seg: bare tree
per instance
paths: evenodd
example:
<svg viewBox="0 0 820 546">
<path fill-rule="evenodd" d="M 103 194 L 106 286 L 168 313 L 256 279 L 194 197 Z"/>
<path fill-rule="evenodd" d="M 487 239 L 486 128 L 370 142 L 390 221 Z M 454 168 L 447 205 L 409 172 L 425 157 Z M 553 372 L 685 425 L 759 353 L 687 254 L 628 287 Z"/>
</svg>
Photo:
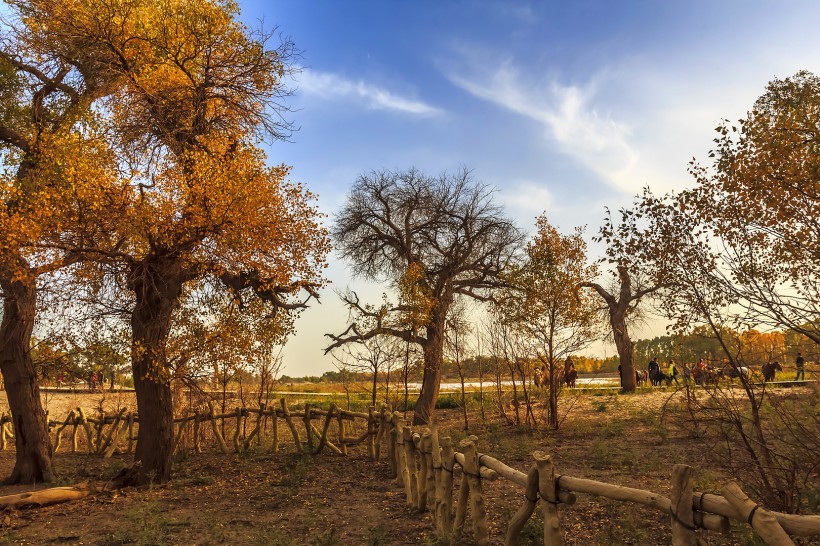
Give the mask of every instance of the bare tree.
<svg viewBox="0 0 820 546">
<path fill-rule="evenodd" d="M 403 356 L 397 353 L 397 347 L 385 336 L 376 336 L 356 343 L 351 343 L 343 346 L 333 355 L 338 369 L 357 374 L 367 374 L 370 378 L 370 396 L 372 405 L 376 405 L 379 376 L 390 369 L 395 361 Z"/>
<path fill-rule="evenodd" d="M 439 391 L 446 321 L 451 305 L 458 296 L 485 301 L 490 300 L 492 291 L 505 284 L 499 276 L 514 260 L 524 236 L 493 201 L 491 189 L 474 181 L 468 170 L 431 177 L 413 169 L 405 171 L 379 171 L 361 175 L 354 184 L 333 228 L 333 233 L 342 256 L 350 262 L 356 275 L 372 280 L 390 279 L 397 284 L 414 268 L 418 270 L 417 285 L 427 304 L 423 325 L 418 331 L 404 326 L 400 317 L 411 309 L 408 305 L 397 306 L 376 319 L 375 327 L 364 330 L 354 323 L 339 335 L 328 334 L 332 341 L 326 352 L 347 343 L 356 342 L 379 335 L 391 335 L 421 347 L 424 357 L 422 389 L 415 407 L 414 423 L 430 423 Z M 366 312 L 356 297 L 345 303 Z"/>
</svg>

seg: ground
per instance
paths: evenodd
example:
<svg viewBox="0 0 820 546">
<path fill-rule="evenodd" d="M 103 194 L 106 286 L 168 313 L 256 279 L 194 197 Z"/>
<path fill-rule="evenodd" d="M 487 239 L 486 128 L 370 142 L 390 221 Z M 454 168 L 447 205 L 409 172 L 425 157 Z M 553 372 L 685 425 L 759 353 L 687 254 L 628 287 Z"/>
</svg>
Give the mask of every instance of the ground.
<svg viewBox="0 0 820 546">
<path fill-rule="evenodd" d="M 95 494 L 80 501 L 49 507 L 6 512 L 0 521 L 0 544 L 136 544 L 383 545 L 436 544 L 429 515 L 406 508 L 403 491 L 396 484 L 385 461 L 372 463 L 360 447 L 345 458 L 327 452 L 315 458 L 296 456 L 281 430 L 282 451 L 272 453 L 269 432 L 262 444 L 241 455 L 221 455 L 210 442 L 202 455 L 183 448 L 175 464 L 175 478 L 169 486 Z M 478 411 L 470 413 L 470 432 L 463 431 L 463 415 L 459 409 L 438 410 L 439 425 L 457 441 L 470 433 L 478 436 L 479 449 L 525 472 L 532 463 L 531 452 L 541 450 L 552 454 L 558 473 L 645 489 L 669 496 L 671 468 L 674 463 L 688 463 L 696 469 L 696 489 L 714 491 L 727 477 L 708 469 L 706 453 L 687 430 L 686 422 L 662 410 L 674 393 L 670 390 L 624 396 L 606 392 L 565 394 L 562 402 L 567 416 L 558 432 L 526 432 L 487 414 L 483 421 Z M 669 517 L 651 510 L 579 494 L 576 505 L 560 508 L 561 525 L 567 544 L 670 544 Z M 66 438 L 55 460 L 61 484 L 106 481 L 128 462 L 123 457 L 105 460 L 95 455 L 66 453 Z M 493 544 L 501 544 L 508 520 L 523 501 L 523 490 L 507 481 L 485 482 L 486 504 Z M 91 415 L 101 396 L 60 394 L 47 400 L 52 418 L 66 414 L 69 408 L 82 404 Z M 737 525 L 730 537 L 708 534 L 709 544 L 757 544 L 745 526 Z M 541 544 L 541 521 L 535 515 L 525 529 L 524 544 Z M 104 397 L 103 406 L 110 410 L 133 402 L 128 394 Z M 0 473 L 7 474 L 13 465 L 13 452 L 0 451 Z M 32 489 L 0 487 L 0 495 Z M 461 543 L 472 544 L 468 536 Z"/>
</svg>

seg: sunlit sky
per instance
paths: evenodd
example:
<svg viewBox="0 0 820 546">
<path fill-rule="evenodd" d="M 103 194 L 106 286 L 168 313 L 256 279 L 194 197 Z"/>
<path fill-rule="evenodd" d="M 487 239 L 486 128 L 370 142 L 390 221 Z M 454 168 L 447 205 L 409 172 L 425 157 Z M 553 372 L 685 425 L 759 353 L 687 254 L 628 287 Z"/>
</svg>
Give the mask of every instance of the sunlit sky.
<svg viewBox="0 0 820 546">
<path fill-rule="evenodd" d="M 606 206 L 617 210 L 647 185 L 657 194 L 692 184 L 685 168 L 693 156 L 705 161 L 719 120 L 741 118 L 773 77 L 787 77 L 801 69 L 820 72 L 820 3 L 805 1 L 547 1 L 543 2 L 461 1 L 240 1 L 243 19 L 251 25 L 277 26 L 302 52 L 291 118 L 299 128 L 288 143 L 275 143 L 267 149 L 271 162 L 293 165 L 293 178 L 319 194 L 319 205 L 331 222 L 356 176 L 374 169 L 403 169 L 413 166 L 432 174 L 469 167 L 477 180 L 497 188 L 497 198 L 524 229 L 531 230 L 536 216 L 543 213 L 564 232 L 585 224 L 591 236 L 599 226 Z M 284 374 L 318 375 L 335 367 L 331 358 L 323 356 L 324 333 L 344 330 L 347 314 L 334 292 L 350 286 L 375 303 L 385 288 L 351 278 L 345 264 L 331 255 L 330 288 L 324 291 L 321 303 L 304 312 L 284 352 Z M 662 326 L 647 324 L 640 333 L 660 333 Z M 600 344 L 590 352 L 615 351 Z"/>
</svg>

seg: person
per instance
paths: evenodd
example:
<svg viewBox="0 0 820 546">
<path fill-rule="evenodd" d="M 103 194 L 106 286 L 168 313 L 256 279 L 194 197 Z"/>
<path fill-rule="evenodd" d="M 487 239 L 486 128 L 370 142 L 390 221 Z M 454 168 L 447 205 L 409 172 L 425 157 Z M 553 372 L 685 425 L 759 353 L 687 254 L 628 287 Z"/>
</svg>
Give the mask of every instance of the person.
<svg viewBox="0 0 820 546">
<path fill-rule="evenodd" d="M 565 361 L 564 366 L 564 372 L 565 376 L 569 374 L 570 371 L 574 366 L 571 356 L 568 355 Z"/>
<path fill-rule="evenodd" d="M 691 371 L 689 366 L 684 362 L 682 365 L 682 372 L 684 384 L 687 385 L 691 382 Z"/>
<path fill-rule="evenodd" d="M 660 367 L 656 359 L 658 357 L 653 357 L 650 361 L 648 365 L 648 369 L 650 377 L 652 377 L 657 374 L 660 370 Z"/>
<path fill-rule="evenodd" d="M 619 364 L 617 370 L 621 387 L 623 387 L 622 367 L 621 364 Z"/>
<path fill-rule="evenodd" d="M 795 381 L 801 380 L 805 381 L 805 370 L 804 372 L 805 362 L 802 353 L 798 352 L 796 360 L 797 376 L 796 374 Z"/>
<path fill-rule="evenodd" d="M 676 386 L 680 386 L 677 378 L 678 374 L 678 373 L 677 369 L 673 360 L 668 361 L 668 372 L 667 372 L 670 378 L 674 380 L 676 384 Z"/>
</svg>

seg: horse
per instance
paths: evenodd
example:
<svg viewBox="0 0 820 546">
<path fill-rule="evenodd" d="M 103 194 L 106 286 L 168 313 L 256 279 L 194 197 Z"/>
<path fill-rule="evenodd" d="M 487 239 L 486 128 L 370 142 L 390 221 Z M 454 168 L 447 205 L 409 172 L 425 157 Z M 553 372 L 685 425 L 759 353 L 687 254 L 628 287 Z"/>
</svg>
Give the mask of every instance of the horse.
<svg viewBox="0 0 820 546">
<path fill-rule="evenodd" d="M 783 371 L 782 367 L 777 360 L 776 362 L 768 363 L 764 364 L 761 368 L 762 373 L 764 378 L 764 382 L 773 381 L 775 378 L 776 371 Z"/>
<path fill-rule="evenodd" d="M 740 378 L 749 379 L 751 375 L 751 368 L 744 366 L 739 366 L 737 367 L 730 367 L 724 370 L 723 369 L 724 375 L 731 379 Z"/>
<path fill-rule="evenodd" d="M 544 376 L 542 368 L 537 368 L 534 374 L 534 383 L 536 388 L 540 388 L 543 381 Z"/>
<path fill-rule="evenodd" d="M 648 372 L 645 370 L 636 370 L 635 373 L 636 379 L 636 383 L 637 387 L 642 385 L 648 381 Z"/>
<path fill-rule="evenodd" d="M 574 389 L 576 385 L 576 381 L 578 373 L 576 369 L 570 369 L 568 373 L 564 376 L 564 381 L 567 386 Z"/>
<path fill-rule="evenodd" d="M 649 374 L 649 378 L 653 386 L 660 386 L 662 381 L 666 382 L 667 386 L 669 386 L 671 382 L 671 377 L 665 374 L 658 369 L 653 369 Z"/>
</svg>

